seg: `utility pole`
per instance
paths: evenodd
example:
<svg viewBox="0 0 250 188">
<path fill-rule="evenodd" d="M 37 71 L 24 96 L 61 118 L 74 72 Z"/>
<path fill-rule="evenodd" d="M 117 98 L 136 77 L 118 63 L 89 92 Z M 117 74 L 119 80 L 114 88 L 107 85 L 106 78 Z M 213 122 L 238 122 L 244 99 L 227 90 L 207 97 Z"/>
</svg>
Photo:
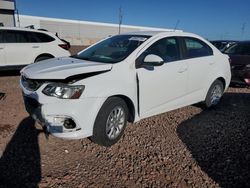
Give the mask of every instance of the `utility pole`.
<svg viewBox="0 0 250 188">
<path fill-rule="evenodd" d="M 20 27 L 20 23 L 19 12 L 18 12 L 16 0 L 14 0 L 14 10 L 15 8 L 14 13 L 14 23 L 15 21 L 14 26 L 17 27 L 16 21 L 18 24 L 18 27 Z M 16 13 L 17 19 L 18 20 L 16 20 L 15 15 Z"/>
<path fill-rule="evenodd" d="M 120 5 L 119 10 L 119 16 L 118 14 L 119 20 L 119 29 L 118 34 L 120 34 L 121 30 L 121 26 L 123 18 L 122 8 Z"/>
<path fill-rule="evenodd" d="M 178 19 L 174 28 L 175 31 L 177 29 L 180 22 L 180 20 Z"/>
<path fill-rule="evenodd" d="M 16 9 L 17 17 L 18 27 L 20 27 L 20 21 L 18 9 Z"/>
<path fill-rule="evenodd" d="M 241 31 L 241 37 L 243 41 L 243 38 L 245 30 L 246 23 L 245 22 L 242 24 Z"/>
</svg>

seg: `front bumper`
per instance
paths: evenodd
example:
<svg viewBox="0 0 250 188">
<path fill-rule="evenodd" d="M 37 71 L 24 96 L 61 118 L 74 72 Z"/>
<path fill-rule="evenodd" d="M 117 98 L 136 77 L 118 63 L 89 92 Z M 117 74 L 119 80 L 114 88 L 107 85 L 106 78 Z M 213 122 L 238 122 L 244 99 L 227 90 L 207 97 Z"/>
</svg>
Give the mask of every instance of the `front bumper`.
<svg viewBox="0 0 250 188">
<path fill-rule="evenodd" d="M 88 98 L 73 100 L 63 100 L 65 99 L 60 100 L 56 99 L 55 102 L 51 102 L 46 104 L 42 104 L 38 102 L 38 100 L 24 93 L 23 92 L 23 96 L 26 110 L 31 116 L 33 118 L 37 121 L 42 125 L 45 126 L 49 133 L 57 137 L 71 139 L 77 139 L 89 137 L 93 134 L 93 128 L 96 116 L 99 110 L 105 99 L 101 98 Z M 75 123 L 75 127 L 71 129 L 65 128 L 64 123 L 64 119 L 71 119 Z"/>
</svg>

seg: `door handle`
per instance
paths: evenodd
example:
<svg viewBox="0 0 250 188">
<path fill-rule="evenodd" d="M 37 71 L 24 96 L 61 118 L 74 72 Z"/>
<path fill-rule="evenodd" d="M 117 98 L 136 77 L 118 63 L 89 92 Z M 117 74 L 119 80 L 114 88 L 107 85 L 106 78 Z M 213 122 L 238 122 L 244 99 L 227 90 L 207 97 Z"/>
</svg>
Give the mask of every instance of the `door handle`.
<svg viewBox="0 0 250 188">
<path fill-rule="evenodd" d="M 1 47 L 0 46 L 0 50 L 3 50 L 5 48 Z"/>
<path fill-rule="evenodd" d="M 182 73 L 186 71 L 187 71 L 187 67 L 182 67 L 184 68 L 180 68 L 178 71 L 178 73 Z"/>
<path fill-rule="evenodd" d="M 39 48 L 39 46 L 32 46 L 32 48 Z"/>
<path fill-rule="evenodd" d="M 209 65 L 211 65 L 215 64 L 215 62 L 209 62 Z"/>
</svg>

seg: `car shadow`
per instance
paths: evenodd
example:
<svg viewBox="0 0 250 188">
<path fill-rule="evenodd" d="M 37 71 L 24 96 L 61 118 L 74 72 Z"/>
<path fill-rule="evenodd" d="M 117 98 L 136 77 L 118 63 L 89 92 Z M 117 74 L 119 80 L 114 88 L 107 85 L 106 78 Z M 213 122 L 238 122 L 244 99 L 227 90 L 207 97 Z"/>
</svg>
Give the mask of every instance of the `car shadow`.
<svg viewBox="0 0 250 188">
<path fill-rule="evenodd" d="M 225 94 L 220 104 L 214 109 L 203 111 L 190 119 L 180 124 L 177 129 L 178 136 L 184 143 L 200 167 L 205 172 L 222 187 L 250 187 L 250 93 L 225 93 Z"/>
<path fill-rule="evenodd" d="M 6 98 L 6 94 L 2 92 L 0 92 L 0 100 L 4 100 Z"/>
<path fill-rule="evenodd" d="M 38 141 L 38 135 L 43 131 L 36 129 L 35 125 L 35 121 L 31 117 L 27 117 L 20 123 L 13 136 L 7 145 L 0 159 L 0 187 L 37 187 L 41 179 L 41 174 L 40 153 Z"/>
<path fill-rule="evenodd" d="M 18 69 L 16 70 L 3 70 L 5 71 L 1 70 L 0 71 L 0 77 L 11 76 L 19 76 L 20 74 L 20 70 L 22 69 Z"/>
</svg>

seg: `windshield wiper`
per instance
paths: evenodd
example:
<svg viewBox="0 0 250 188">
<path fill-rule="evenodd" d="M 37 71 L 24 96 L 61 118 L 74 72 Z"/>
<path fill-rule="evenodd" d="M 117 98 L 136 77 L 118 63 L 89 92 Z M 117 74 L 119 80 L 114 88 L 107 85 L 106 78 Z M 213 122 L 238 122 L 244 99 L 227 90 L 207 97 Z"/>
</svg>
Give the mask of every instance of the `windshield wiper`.
<svg viewBox="0 0 250 188">
<path fill-rule="evenodd" d="M 85 57 L 81 57 L 76 54 L 76 55 L 69 56 L 76 59 L 86 60 L 89 60 L 91 58 Z"/>
</svg>

